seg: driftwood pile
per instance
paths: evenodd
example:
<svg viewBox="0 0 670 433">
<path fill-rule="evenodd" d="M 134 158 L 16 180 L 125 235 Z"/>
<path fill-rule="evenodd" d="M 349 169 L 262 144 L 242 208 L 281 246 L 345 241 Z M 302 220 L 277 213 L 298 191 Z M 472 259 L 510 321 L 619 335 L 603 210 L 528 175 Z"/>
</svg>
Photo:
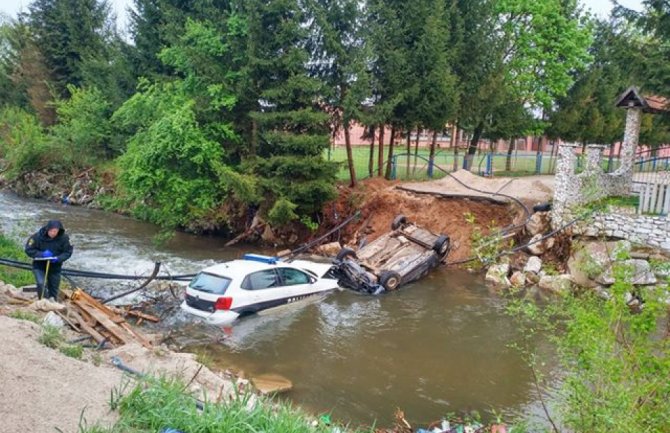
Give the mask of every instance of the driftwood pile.
<svg viewBox="0 0 670 433">
<path fill-rule="evenodd" d="M 31 305 L 35 308 L 45 311 L 53 311 L 74 330 L 80 333 L 88 335 L 101 345 L 107 344 L 113 347 L 117 347 L 127 343 L 136 342 L 147 348 L 151 348 L 152 344 L 147 337 L 132 327 L 126 319 L 133 317 L 136 321 L 135 326 L 145 321 L 158 322 L 160 318 L 126 307 L 122 308 L 106 305 L 92 297 L 81 289 L 69 290 L 62 289 L 60 304 L 50 302 L 46 300 L 35 301 L 17 293 L 8 292 L 9 297 L 8 304 Z"/>
<path fill-rule="evenodd" d="M 138 342 L 149 349 L 153 345 L 144 335 L 132 328 L 125 318 L 130 317 L 137 318 L 137 325 L 144 321 L 158 322 L 159 318 L 137 311 L 114 307 L 103 304 L 79 288 L 70 293 L 65 290 L 63 294 L 70 301 L 65 303 L 66 309 L 59 313 L 62 319 L 76 330 L 80 332 L 89 334 L 94 340 L 101 344 L 106 342 L 115 347 L 132 342 Z"/>
</svg>

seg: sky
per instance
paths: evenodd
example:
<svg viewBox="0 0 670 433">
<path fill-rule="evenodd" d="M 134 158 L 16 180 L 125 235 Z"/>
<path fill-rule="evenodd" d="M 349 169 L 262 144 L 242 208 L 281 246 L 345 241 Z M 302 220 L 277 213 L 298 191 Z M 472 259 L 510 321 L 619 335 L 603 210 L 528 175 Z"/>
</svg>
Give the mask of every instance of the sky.
<svg viewBox="0 0 670 433">
<path fill-rule="evenodd" d="M 132 5 L 132 0 L 110 0 L 111 5 L 117 16 L 117 25 L 122 32 L 127 26 L 126 9 Z M 19 10 L 25 10 L 32 0 L 0 0 L 0 12 L 15 18 Z M 578 0 L 595 14 L 601 17 L 607 17 L 613 5 L 610 0 Z M 642 0 L 617 0 L 622 5 L 635 10 L 640 10 L 641 6 Z"/>
</svg>

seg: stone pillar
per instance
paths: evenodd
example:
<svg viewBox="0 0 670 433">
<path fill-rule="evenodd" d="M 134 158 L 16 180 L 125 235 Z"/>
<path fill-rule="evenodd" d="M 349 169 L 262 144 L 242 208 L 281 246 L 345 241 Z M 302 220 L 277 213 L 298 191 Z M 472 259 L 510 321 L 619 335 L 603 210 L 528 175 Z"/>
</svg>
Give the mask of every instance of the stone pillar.
<svg viewBox="0 0 670 433">
<path fill-rule="evenodd" d="M 635 150 L 638 144 L 640 131 L 642 109 L 639 107 L 632 107 L 627 108 L 627 112 L 624 136 L 621 151 L 621 165 L 617 172 L 621 172 L 621 174 L 628 173 L 632 174 Z"/>
<path fill-rule="evenodd" d="M 552 205 L 552 227 L 557 228 L 570 219 L 570 215 L 567 214 L 570 205 L 574 203 L 579 193 L 578 188 L 575 171 L 577 164 L 577 158 L 575 150 L 580 146 L 574 143 L 563 143 L 559 145 L 556 170 L 554 185 L 554 195 Z"/>
<path fill-rule="evenodd" d="M 591 144 L 586 146 L 586 162 L 584 171 L 590 173 L 602 173 L 602 168 L 601 164 L 602 156 L 604 149 L 608 146 L 597 144 Z"/>
</svg>

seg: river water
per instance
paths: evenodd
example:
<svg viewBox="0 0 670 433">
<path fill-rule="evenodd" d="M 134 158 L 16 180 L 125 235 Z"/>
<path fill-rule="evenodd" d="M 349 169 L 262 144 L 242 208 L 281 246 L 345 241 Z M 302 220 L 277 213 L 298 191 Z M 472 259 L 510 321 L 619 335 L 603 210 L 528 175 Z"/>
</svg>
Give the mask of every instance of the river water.
<svg viewBox="0 0 670 433">
<path fill-rule="evenodd" d="M 395 407 L 404 410 L 410 422 L 420 427 L 447 414 L 476 411 L 489 420 L 493 411 L 506 415 L 537 413 L 537 395 L 530 370 L 512 345 L 523 340 L 513 320 L 504 313 L 504 300 L 485 286 L 482 276 L 440 267 L 427 277 L 396 292 L 376 297 L 364 296 L 348 291 L 335 292 L 316 302 L 277 314 L 246 318 L 232 328 L 192 327 L 182 315 L 170 322 L 184 330 L 182 337 L 190 350 L 206 353 L 220 366 L 244 371 L 249 376 L 274 372 L 290 379 L 295 387 L 286 396 L 309 411 L 316 413 L 331 413 L 334 419 L 347 422 L 387 425 L 392 421 Z M 48 219 L 61 219 L 70 234 L 76 252 L 67 264 L 70 268 L 148 276 L 157 260 L 171 273 L 192 273 L 215 262 L 239 257 L 244 252 L 255 252 L 248 247 L 225 248 L 223 239 L 178 234 L 165 245 L 157 246 L 151 240 L 158 232 L 157 227 L 128 218 L 99 211 L 23 199 L 8 193 L 0 193 L 0 231 L 21 242 Z M 535 341 L 539 352 L 549 352 L 546 341 Z"/>
</svg>

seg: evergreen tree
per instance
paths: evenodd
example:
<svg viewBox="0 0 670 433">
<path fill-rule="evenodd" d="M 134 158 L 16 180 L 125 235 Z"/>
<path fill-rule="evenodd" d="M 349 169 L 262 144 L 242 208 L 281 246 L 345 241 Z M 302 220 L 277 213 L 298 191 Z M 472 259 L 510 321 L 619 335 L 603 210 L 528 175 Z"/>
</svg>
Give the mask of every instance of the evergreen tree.
<svg viewBox="0 0 670 433">
<path fill-rule="evenodd" d="M 106 0 L 36 0 L 29 5 L 26 19 L 52 78 L 52 84 L 57 96 L 67 96 L 67 85 L 81 86 L 84 82 L 83 66 L 86 59 L 96 58 L 106 51 L 108 41 L 114 34 L 115 25 L 110 16 L 110 7 Z"/>
<path fill-rule="evenodd" d="M 239 6 L 246 19 L 246 58 L 248 62 L 244 69 L 246 84 L 240 107 L 249 109 L 243 130 L 248 147 L 248 155 L 245 162 L 246 170 L 258 177 L 262 191 L 267 200 L 263 207 L 273 223 L 282 224 L 298 218 L 310 218 L 321 209 L 323 203 L 334 197 L 334 183 L 337 167 L 335 163 L 324 161 L 323 155 L 329 144 L 328 116 L 323 110 L 324 99 L 319 98 L 323 91 L 322 83 L 308 74 L 307 66 L 310 58 L 305 46 L 309 34 L 305 15 L 296 0 L 243 1 Z"/>
<path fill-rule="evenodd" d="M 310 37 L 311 70 L 313 75 L 323 80 L 326 84 L 324 97 L 331 114 L 332 134 L 344 133 L 351 187 L 356 185 L 356 176 L 349 130 L 352 122 L 364 118 L 361 108 L 365 99 L 369 97 L 369 79 L 365 64 L 369 57 L 364 31 L 364 12 L 360 10 L 361 2 L 354 0 L 313 0 L 307 3 L 307 11 L 313 15 Z"/>
</svg>

